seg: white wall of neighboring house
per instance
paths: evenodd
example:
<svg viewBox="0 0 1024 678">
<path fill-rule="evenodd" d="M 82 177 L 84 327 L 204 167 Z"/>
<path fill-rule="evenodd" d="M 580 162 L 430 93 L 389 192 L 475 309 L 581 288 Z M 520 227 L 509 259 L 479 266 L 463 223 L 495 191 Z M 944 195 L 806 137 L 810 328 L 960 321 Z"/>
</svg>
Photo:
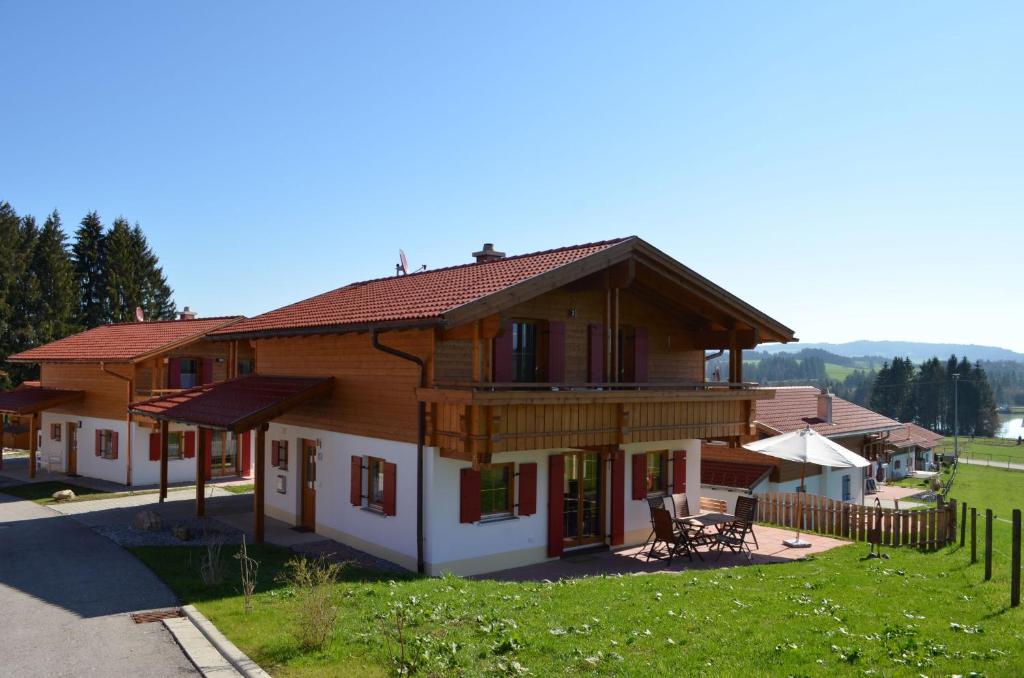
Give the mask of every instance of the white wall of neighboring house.
<svg viewBox="0 0 1024 678">
<path fill-rule="evenodd" d="M 52 413 L 44 411 L 41 415 L 40 442 L 37 452 L 37 461 L 41 468 L 51 468 L 56 472 L 67 472 L 67 451 L 68 447 L 67 422 L 80 422 L 77 434 L 76 472 L 80 475 L 122 484 L 126 484 L 127 462 L 127 423 L 124 419 L 118 420 Z M 109 459 L 95 456 L 95 432 L 101 429 L 116 431 L 118 435 L 118 459 Z M 51 438 L 51 427 L 54 423 L 61 426 L 61 439 L 57 441 Z"/>
<path fill-rule="evenodd" d="M 894 452 L 890 455 L 887 480 L 897 480 L 906 477 L 910 472 L 910 463 L 912 455 L 909 451 Z"/>
<path fill-rule="evenodd" d="M 805 478 L 806 491 L 811 494 L 829 497 L 838 500 L 843 501 L 843 477 L 848 475 L 850 479 L 850 502 L 858 504 L 863 502 L 864 494 L 864 482 L 865 472 L 863 468 L 823 468 L 820 474 Z M 797 479 L 784 482 L 773 482 L 762 484 L 768 489 L 762 490 L 758 488 L 757 491 L 789 493 L 797 491 L 801 481 Z"/>
</svg>

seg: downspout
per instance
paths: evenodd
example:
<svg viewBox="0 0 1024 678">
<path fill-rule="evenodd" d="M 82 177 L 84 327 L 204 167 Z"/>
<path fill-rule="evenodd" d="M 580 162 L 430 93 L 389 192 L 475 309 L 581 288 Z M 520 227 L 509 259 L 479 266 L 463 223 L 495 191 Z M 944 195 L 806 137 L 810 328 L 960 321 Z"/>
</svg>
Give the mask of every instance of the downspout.
<svg viewBox="0 0 1024 678">
<path fill-rule="evenodd" d="M 126 486 L 132 487 L 132 427 L 132 414 L 128 410 L 126 418 L 127 439 L 126 454 L 127 467 L 126 470 Z M 107 369 L 104 362 L 100 362 L 99 366 L 101 371 L 124 381 L 127 387 L 127 404 L 131 404 L 133 393 L 133 379 L 113 372 Z"/>
<path fill-rule="evenodd" d="M 416 516 L 417 546 L 417 572 L 421 574 L 425 573 L 424 547 L 423 502 L 424 471 L 423 464 L 426 424 L 426 409 L 425 404 L 422 400 L 418 400 L 417 405 L 418 432 L 417 437 L 417 503 Z M 374 349 L 414 363 L 418 366 L 420 387 L 425 389 L 427 377 L 424 360 L 418 356 L 381 344 L 379 340 L 379 331 L 376 327 L 371 332 L 372 345 Z"/>
</svg>

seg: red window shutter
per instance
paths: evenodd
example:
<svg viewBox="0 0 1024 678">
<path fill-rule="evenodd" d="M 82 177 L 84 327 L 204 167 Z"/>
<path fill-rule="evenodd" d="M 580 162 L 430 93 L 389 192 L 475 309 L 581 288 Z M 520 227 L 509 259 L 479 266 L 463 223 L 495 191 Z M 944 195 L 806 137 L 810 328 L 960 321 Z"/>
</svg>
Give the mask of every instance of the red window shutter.
<svg viewBox="0 0 1024 678">
<path fill-rule="evenodd" d="M 469 523 L 478 522 L 481 517 L 481 477 L 479 472 L 470 468 L 462 468 L 460 474 L 460 523 Z"/>
<path fill-rule="evenodd" d="M 102 439 L 101 432 L 98 428 L 95 432 L 95 456 L 102 456 Z"/>
<path fill-rule="evenodd" d="M 686 491 L 686 462 L 687 452 L 684 450 L 676 450 L 673 454 L 673 493 L 681 493 Z"/>
<path fill-rule="evenodd" d="M 619 450 L 612 452 L 611 463 L 611 546 L 624 544 L 625 484 L 625 453 Z"/>
<path fill-rule="evenodd" d="M 181 358 L 170 358 L 168 364 L 168 388 L 173 389 L 181 388 Z"/>
<path fill-rule="evenodd" d="M 548 548 L 547 553 L 548 557 L 560 557 L 563 550 L 563 523 L 564 501 L 563 491 L 565 462 L 563 454 L 554 454 L 549 457 L 548 494 Z"/>
<path fill-rule="evenodd" d="M 280 463 L 280 445 L 279 441 L 272 441 L 271 446 L 272 451 L 271 454 L 271 467 L 278 467 Z"/>
<path fill-rule="evenodd" d="M 649 341 L 647 329 L 638 327 L 634 329 L 633 340 L 634 358 L 633 373 L 633 380 L 637 383 L 644 383 L 648 382 Z"/>
<path fill-rule="evenodd" d="M 632 496 L 633 500 L 644 500 L 647 496 L 647 453 L 637 453 L 632 456 Z"/>
<path fill-rule="evenodd" d="M 396 515 L 396 464 L 385 462 L 383 464 L 383 489 L 382 506 L 384 514 L 390 516 Z"/>
<path fill-rule="evenodd" d="M 203 439 L 202 441 L 204 453 L 204 476 L 208 481 L 212 476 L 212 441 L 213 431 L 208 429 L 203 431 Z"/>
<path fill-rule="evenodd" d="M 501 334 L 493 340 L 493 378 L 495 382 L 504 383 L 513 382 L 513 366 L 512 353 L 513 349 L 512 338 L 512 322 L 506 320 L 503 324 Z"/>
<path fill-rule="evenodd" d="M 536 513 L 537 476 L 537 463 L 524 463 L 519 465 L 519 515 L 524 516 L 532 515 Z"/>
<path fill-rule="evenodd" d="M 161 453 L 161 438 L 160 433 L 155 432 L 150 434 L 149 441 L 149 461 L 159 461 Z"/>
<path fill-rule="evenodd" d="M 547 381 L 555 383 L 565 382 L 565 324 L 561 322 L 548 322 L 548 354 Z"/>
<path fill-rule="evenodd" d="M 241 474 L 246 477 L 250 476 L 252 472 L 252 463 L 251 436 L 250 432 L 246 430 L 239 438 L 241 448 L 239 451 L 241 462 Z"/>
<path fill-rule="evenodd" d="M 202 377 L 201 384 L 208 384 L 213 383 L 213 373 L 214 361 L 211 359 L 208 358 L 200 360 L 201 366 L 201 373 Z"/>
<path fill-rule="evenodd" d="M 186 431 L 184 434 L 184 451 L 183 456 L 186 458 L 194 458 L 196 449 L 196 435 L 195 431 Z"/>
<path fill-rule="evenodd" d="M 591 383 L 600 383 L 605 381 L 604 374 L 605 357 L 604 352 L 604 326 L 597 324 L 592 324 L 588 326 L 588 373 L 587 380 Z"/>
<path fill-rule="evenodd" d="M 362 457 L 353 455 L 350 461 L 350 503 L 354 506 L 362 506 L 362 465 L 363 461 Z"/>
<path fill-rule="evenodd" d="M 118 446 L 118 432 L 114 431 L 111 431 L 111 459 L 118 459 L 119 444 Z"/>
</svg>

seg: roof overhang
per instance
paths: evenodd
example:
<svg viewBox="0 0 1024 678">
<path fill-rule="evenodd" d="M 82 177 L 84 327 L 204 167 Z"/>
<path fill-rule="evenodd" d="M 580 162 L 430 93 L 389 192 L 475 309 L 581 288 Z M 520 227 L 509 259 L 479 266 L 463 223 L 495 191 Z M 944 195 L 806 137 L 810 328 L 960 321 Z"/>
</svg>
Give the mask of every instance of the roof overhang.
<svg viewBox="0 0 1024 678">
<path fill-rule="evenodd" d="M 0 393 L 0 413 L 17 415 L 32 414 L 54 407 L 79 400 L 85 395 L 83 391 L 28 387 Z"/>
<path fill-rule="evenodd" d="M 251 430 L 280 416 L 292 409 L 311 400 L 330 395 L 334 385 L 334 377 L 301 377 L 250 375 L 230 380 L 202 386 L 130 404 L 128 409 L 132 414 L 153 419 L 239 433 Z"/>
</svg>

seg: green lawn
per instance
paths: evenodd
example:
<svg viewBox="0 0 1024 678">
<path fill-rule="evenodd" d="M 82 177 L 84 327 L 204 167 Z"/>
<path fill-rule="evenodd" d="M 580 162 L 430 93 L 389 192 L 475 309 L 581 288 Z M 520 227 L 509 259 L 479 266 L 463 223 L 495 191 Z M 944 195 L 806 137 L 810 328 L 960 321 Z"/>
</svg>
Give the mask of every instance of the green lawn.
<svg viewBox="0 0 1024 678">
<path fill-rule="evenodd" d="M 73 501 L 83 501 L 114 498 L 138 494 L 152 493 L 158 490 L 145 490 L 132 493 L 126 492 L 112 492 L 104 491 L 59 481 L 44 481 L 40 482 L 13 486 L 5 488 L 1 492 L 43 505 L 55 503 L 51 495 L 59 490 L 70 489 L 75 493 L 76 497 Z"/>
<path fill-rule="evenodd" d="M 825 366 L 826 375 L 830 380 L 840 382 L 844 381 L 847 377 L 858 369 L 858 368 L 850 366 L 845 366 L 832 363 L 826 363 Z"/>
<path fill-rule="evenodd" d="M 387 621 L 397 602 L 410 614 L 405 633 L 407 651 L 423 662 L 417 675 L 604 675 L 627 676 L 698 675 L 960 675 L 1016 676 L 1024 660 L 1024 608 L 1008 610 L 1008 567 L 998 567 L 994 582 L 983 583 L 981 565 L 969 566 L 969 553 L 954 546 L 930 555 L 907 549 L 886 549 L 892 560 L 862 560 L 867 548 L 860 544 L 837 549 L 806 562 L 649 576 L 597 577 L 554 583 L 502 583 L 454 578 L 402 578 L 390 582 L 360 571 L 348 572 L 335 587 L 341 615 L 326 649 L 304 654 L 290 635 L 295 604 L 291 591 L 274 579 L 289 553 L 270 547 L 252 550 L 261 563 L 254 612 L 244 615 L 237 576 L 213 589 L 203 588 L 198 574 L 199 550 L 179 547 L 136 548 L 135 553 L 164 579 L 184 601 L 195 603 L 226 635 L 275 676 L 393 675 L 390 658 L 398 647 L 387 639 L 395 627 Z M 963 492 L 975 492 L 972 468 Z"/>
<path fill-rule="evenodd" d="M 968 437 L 962 436 L 959 441 L 961 454 L 968 458 L 989 461 L 994 464 L 1001 462 L 1024 463 L 1024 445 L 1017 446 L 1016 441 L 999 438 L 976 438 L 972 440 Z M 952 437 L 945 437 L 936 448 L 936 452 L 952 453 L 954 446 Z"/>
<path fill-rule="evenodd" d="M 254 489 L 254 484 L 240 484 L 236 485 L 221 485 L 220 488 L 235 494 L 240 494 L 251 493 Z"/>
</svg>

